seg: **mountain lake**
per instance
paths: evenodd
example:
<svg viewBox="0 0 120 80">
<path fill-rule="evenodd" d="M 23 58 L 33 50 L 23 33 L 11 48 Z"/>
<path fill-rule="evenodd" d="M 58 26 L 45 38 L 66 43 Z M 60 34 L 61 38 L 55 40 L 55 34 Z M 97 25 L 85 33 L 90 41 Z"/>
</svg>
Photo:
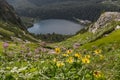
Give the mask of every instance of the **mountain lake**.
<svg viewBox="0 0 120 80">
<path fill-rule="evenodd" d="M 28 31 L 31 33 L 37 34 L 41 34 L 54 33 L 52 32 L 59 34 L 64 34 L 65 36 L 65 34 L 69 35 L 74 34 L 78 31 L 82 29 L 84 26 L 80 24 L 67 20 L 61 19 L 49 19 L 45 20 L 39 20 L 35 21 L 33 26 L 30 28 L 28 28 Z"/>
</svg>

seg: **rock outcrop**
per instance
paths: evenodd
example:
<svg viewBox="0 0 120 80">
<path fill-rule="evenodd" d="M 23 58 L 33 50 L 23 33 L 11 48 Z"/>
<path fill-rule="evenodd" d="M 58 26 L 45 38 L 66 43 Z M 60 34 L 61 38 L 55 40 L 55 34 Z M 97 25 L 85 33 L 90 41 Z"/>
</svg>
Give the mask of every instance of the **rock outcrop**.
<svg viewBox="0 0 120 80">
<path fill-rule="evenodd" d="M 19 28 L 25 30 L 26 30 L 26 28 L 22 22 L 20 18 L 16 13 L 13 7 L 6 2 L 6 0 L 0 0 L 0 19 L 4 20 L 4 21 L 13 23 L 14 24 L 18 25 Z"/>
<path fill-rule="evenodd" d="M 103 28 L 108 25 L 106 24 L 112 21 L 120 21 L 120 13 L 118 12 L 106 12 L 104 13 L 103 13 L 97 21 L 98 22 L 96 22 L 91 26 L 89 27 L 89 31 L 95 33 L 98 29 Z"/>
</svg>

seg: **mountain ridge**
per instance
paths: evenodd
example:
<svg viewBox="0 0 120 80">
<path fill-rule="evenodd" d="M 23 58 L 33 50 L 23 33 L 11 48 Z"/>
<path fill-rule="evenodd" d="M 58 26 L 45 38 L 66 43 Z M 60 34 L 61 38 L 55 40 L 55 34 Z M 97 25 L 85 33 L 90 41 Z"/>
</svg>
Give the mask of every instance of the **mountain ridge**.
<svg viewBox="0 0 120 80">
<path fill-rule="evenodd" d="M 15 40 L 24 40 L 25 41 L 26 40 L 37 41 L 35 38 L 28 33 L 27 29 L 23 23 L 21 19 L 16 13 L 13 7 L 6 2 L 6 0 L 0 0 L 0 38 L 1 40 L 5 40 L 9 41 L 10 39 L 10 41 Z"/>
<path fill-rule="evenodd" d="M 20 18 L 16 13 L 13 7 L 10 5 L 4 0 L 0 0 L 0 15 L 1 19 L 7 22 L 10 22 L 19 26 L 19 28 L 24 29 L 22 30 L 26 30 L 26 28 L 22 22 Z"/>
<path fill-rule="evenodd" d="M 112 21 L 120 21 L 120 12 L 106 12 L 102 14 L 101 15 L 97 21 L 89 28 L 89 31 L 94 33 L 98 31 L 97 30 L 101 28 L 105 28 L 108 24 L 109 23 Z"/>
<path fill-rule="evenodd" d="M 73 17 L 79 18 L 85 20 L 87 20 L 96 21 L 100 15 L 103 11 L 119 11 L 119 7 L 111 4 L 107 4 L 101 3 L 106 0 L 43 0 L 45 1 L 41 0 L 25 0 L 25 3 L 22 3 L 17 4 L 17 1 L 19 1 L 19 0 L 15 0 L 10 4 L 13 5 L 16 10 L 20 15 L 25 16 L 38 18 L 39 17 L 41 19 L 48 19 L 52 18 L 59 19 L 59 18 L 61 19 L 65 19 L 74 20 Z M 21 6 L 19 6 L 19 8 L 14 5 L 19 5 L 21 4 Z M 30 4 L 27 4 L 25 6 L 26 1 L 28 1 L 26 2 Z M 10 0 L 7 1 L 10 3 Z M 34 7 L 35 6 L 37 7 Z"/>
</svg>

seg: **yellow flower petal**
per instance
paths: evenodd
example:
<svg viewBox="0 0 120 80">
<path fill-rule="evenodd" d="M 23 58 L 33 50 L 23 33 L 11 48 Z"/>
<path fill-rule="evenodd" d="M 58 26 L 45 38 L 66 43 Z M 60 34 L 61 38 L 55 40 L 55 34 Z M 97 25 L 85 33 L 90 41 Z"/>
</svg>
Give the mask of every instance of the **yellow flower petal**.
<svg viewBox="0 0 120 80">
<path fill-rule="evenodd" d="M 94 51 L 95 54 L 99 54 L 103 51 L 102 50 L 98 49 Z"/>
<path fill-rule="evenodd" d="M 71 63 L 75 62 L 74 61 L 73 57 L 69 57 L 66 61 L 66 62 Z"/>
<path fill-rule="evenodd" d="M 104 58 L 104 56 L 103 55 L 99 55 L 101 60 L 105 59 Z"/>
<path fill-rule="evenodd" d="M 81 58 L 81 54 L 77 53 L 74 55 L 76 58 Z"/>
<path fill-rule="evenodd" d="M 60 61 L 56 63 L 57 67 L 63 67 L 65 64 L 62 62 Z"/>
<path fill-rule="evenodd" d="M 94 71 L 93 73 L 94 77 L 98 78 L 102 77 L 102 75 L 101 71 Z"/>
<path fill-rule="evenodd" d="M 82 63 L 87 64 L 91 63 L 89 62 L 91 61 L 87 58 L 83 58 L 82 61 Z"/>
<path fill-rule="evenodd" d="M 55 48 L 55 51 L 58 55 L 61 51 L 60 48 Z"/>
<path fill-rule="evenodd" d="M 57 62 L 57 59 L 55 58 L 54 57 L 53 62 Z"/>
<path fill-rule="evenodd" d="M 84 55 L 86 56 L 84 57 L 89 59 L 91 56 L 89 55 Z"/>
<path fill-rule="evenodd" d="M 67 57 L 69 55 L 67 54 L 62 54 L 62 56 Z"/>
<path fill-rule="evenodd" d="M 68 54 L 70 54 L 74 51 L 70 50 L 67 50 L 66 53 Z"/>
</svg>

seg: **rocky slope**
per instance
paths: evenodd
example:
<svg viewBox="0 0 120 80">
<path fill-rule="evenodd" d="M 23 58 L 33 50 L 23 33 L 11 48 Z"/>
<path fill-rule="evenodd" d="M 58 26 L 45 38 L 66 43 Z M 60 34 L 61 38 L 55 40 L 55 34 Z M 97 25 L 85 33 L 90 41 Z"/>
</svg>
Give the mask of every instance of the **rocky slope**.
<svg viewBox="0 0 120 80">
<path fill-rule="evenodd" d="M 98 22 L 95 22 L 91 27 L 90 25 L 89 31 L 94 33 L 97 32 L 98 29 L 106 27 L 108 24 L 109 23 L 112 21 L 120 21 L 120 12 L 106 12 L 104 13 L 103 13 L 97 21 Z"/>
<path fill-rule="evenodd" d="M 0 0 L 0 18 L 5 21 L 8 22 L 10 22 L 14 24 L 18 25 L 19 28 L 25 30 L 26 30 L 26 29 L 22 22 L 20 18 L 16 13 L 14 10 L 15 9 L 4 0 Z"/>
<path fill-rule="evenodd" d="M 120 12 L 106 12 L 104 13 L 103 13 L 97 21 L 89 26 L 88 29 L 87 29 L 82 33 L 80 33 L 64 41 L 59 43 L 59 44 L 56 45 L 64 47 L 62 46 L 64 45 L 66 47 L 70 48 L 71 47 L 76 43 L 80 44 L 82 45 L 78 47 L 80 47 L 86 45 L 84 44 L 89 44 L 91 45 L 87 47 L 89 48 L 93 46 L 100 46 L 105 44 L 109 45 L 111 41 L 111 43 L 119 42 L 120 38 L 119 39 L 120 29 Z"/>
</svg>

